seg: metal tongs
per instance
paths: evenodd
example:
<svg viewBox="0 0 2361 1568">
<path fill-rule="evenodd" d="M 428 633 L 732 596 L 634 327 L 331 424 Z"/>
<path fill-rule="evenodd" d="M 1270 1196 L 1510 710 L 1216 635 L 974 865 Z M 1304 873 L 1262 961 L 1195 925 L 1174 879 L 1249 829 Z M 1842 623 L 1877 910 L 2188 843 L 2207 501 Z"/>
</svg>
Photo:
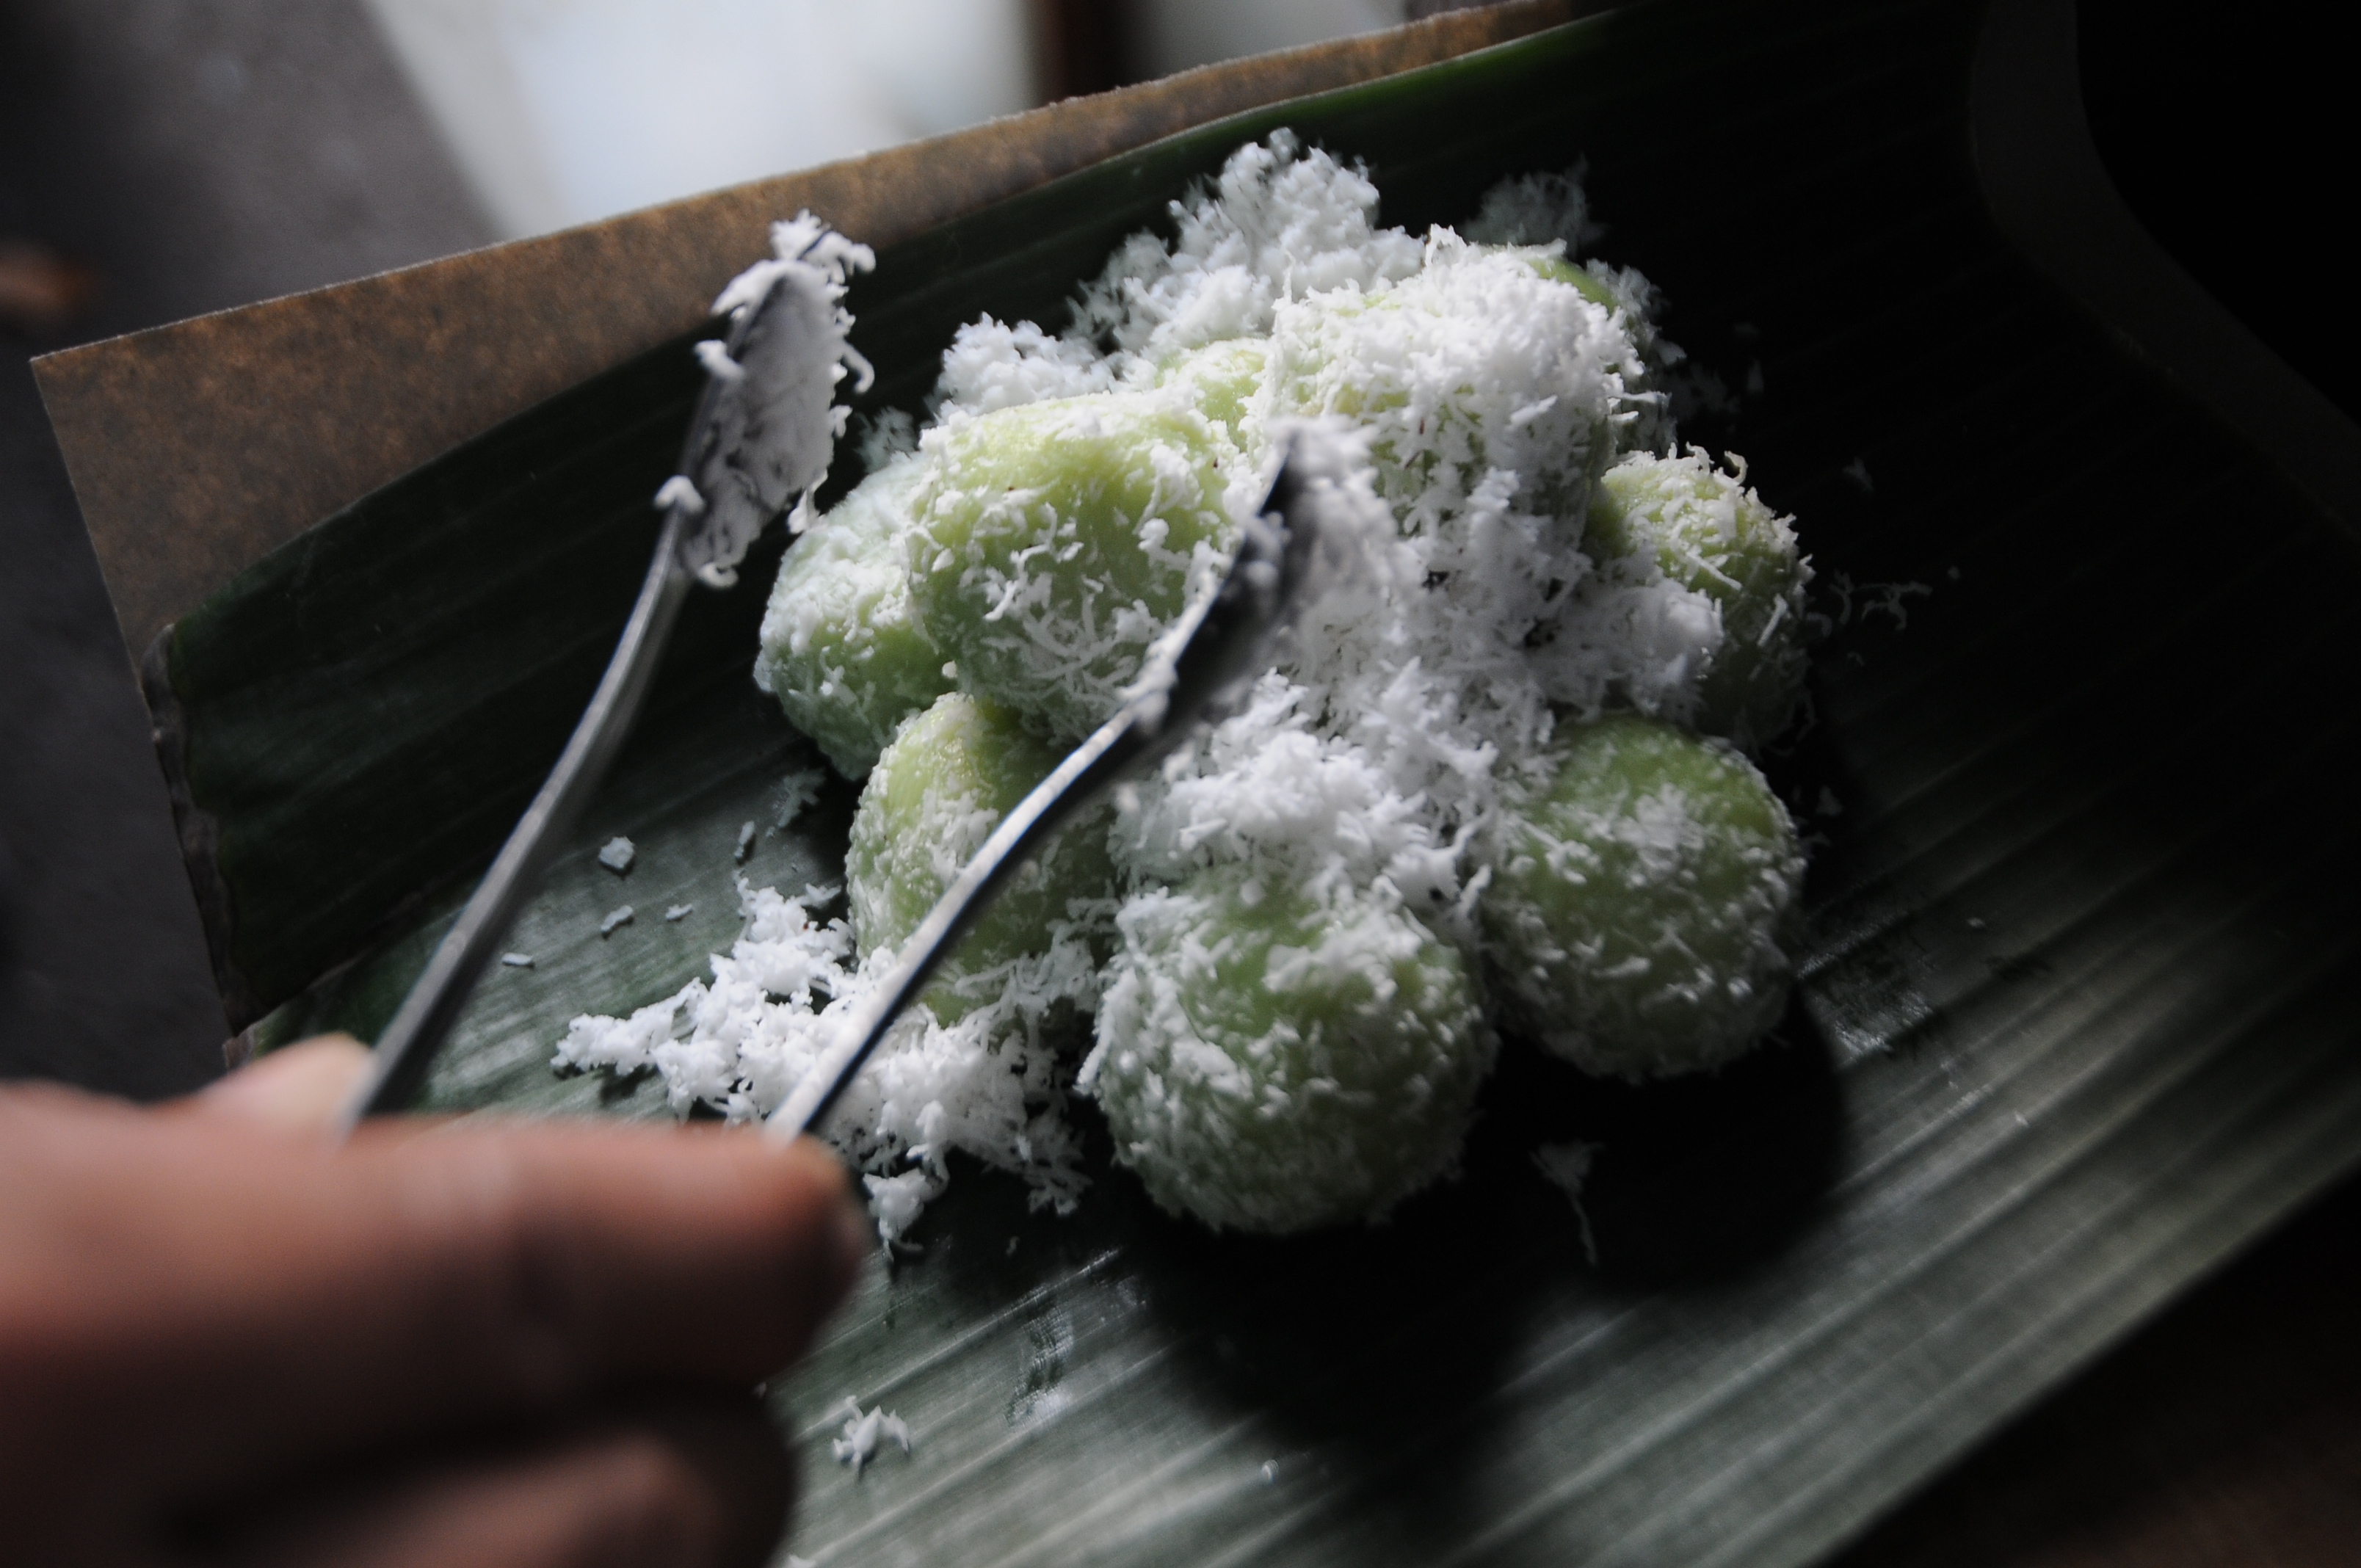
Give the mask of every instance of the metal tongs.
<svg viewBox="0 0 2361 1568">
<path fill-rule="evenodd" d="M 810 373 L 820 355 L 831 365 L 844 351 L 834 302 L 787 270 L 774 270 L 736 309 L 721 354 L 699 345 L 710 375 L 685 446 L 679 477 L 659 492 L 666 517 L 640 594 L 603 676 L 556 763 L 376 1045 L 371 1074 L 341 1119 L 340 1135 L 367 1117 L 399 1111 L 415 1098 L 438 1051 L 554 851 L 574 827 L 627 737 L 693 581 L 721 589 L 734 582 L 734 565 L 756 532 L 823 477 L 834 432 L 829 376 Z M 822 1117 L 928 975 L 1014 871 L 1063 820 L 1126 773 L 1170 751 L 1224 695 L 1254 675 L 1309 564 L 1313 536 L 1292 457 L 1281 465 L 1260 516 L 1249 521 L 1221 587 L 1176 627 L 1129 701 L 1009 814 L 905 945 L 903 960 L 847 1019 L 835 1043 L 771 1120 L 772 1130 L 789 1138 Z"/>
<path fill-rule="evenodd" d="M 577 821 L 630 732 L 693 582 L 722 589 L 735 582 L 734 566 L 756 533 L 823 477 L 836 429 L 831 407 L 834 365 L 845 355 L 841 314 L 824 285 L 824 271 L 790 257 L 750 269 L 716 304 L 732 314 L 725 340 L 697 345 L 708 373 L 675 477 L 657 495 L 665 519 L 639 596 L 606 670 L 560 757 L 375 1047 L 371 1073 L 340 1119 L 340 1136 L 364 1118 L 403 1109 L 416 1095 L 437 1052 L 553 853 Z"/>
</svg>

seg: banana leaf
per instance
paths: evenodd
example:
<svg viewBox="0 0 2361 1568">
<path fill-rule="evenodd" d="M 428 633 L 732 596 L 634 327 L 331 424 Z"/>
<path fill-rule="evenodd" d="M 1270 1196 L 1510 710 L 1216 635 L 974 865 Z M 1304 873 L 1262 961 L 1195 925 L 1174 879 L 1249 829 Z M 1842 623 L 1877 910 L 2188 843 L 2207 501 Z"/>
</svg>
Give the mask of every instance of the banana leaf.
<svg viewBox="0 0 2361 1568">
<path fill-rule="evenodd" d="M 2352 545 L 2273 470 L 2012 252 L 1978 194 L 1967 99 L 1977 7 L 1947 0 L 1800 5 L 1659 0 L 1425 70 L 1202 126 L 890 248 L 851 301 L 878 379 L 862 410 L 918 409 L 950 330 L 982 312 L 1054 323 L 1073 283 L 1239 143 L 1280 126 L 1369 164 L 1391 224 L 1459 220 L 1501 174 L 1586 164 L 1605 253 L 1663 287 L 1667 331 L 1720 379 L 1687 433 L 1744 453 L 1764 494 L 1796 514 L 1821 577 L 1810 721 L 1769 767 L 1817 840 L 1796 1004 L 1769 1047 L 1713 1077 L 1641 1089 L 1594 1082 L 1510 1043 L 1457 1178 L 1371 1230 L 1279 1243 L 1216 1236 L 1161 1214 L 1109 1163 L 1071 1218 L 1029 1212 L 1019 1186 L 968 1168 L 774 1400 L 807 1475 L 795 1550 L 825 1563 L 1803 1563 L 1825 1553 L 2361 1154 L 2361 1058 L 2352 1049 L 2360 846 L 2342 765 L 2361 652 Z M 564 737 L 631 598 L 697 372 L 676 344 L 565 394 L 332 517 L 173 628 L 151 661 L 150 688 L 229 1002 L 258 1042 L 381 1024 Z M 834 784 L 792 812 L 817 757 L 745 678 L 773 546 L 738 591 L 695 605 L 634 744 L 511 943 L 533 963 L 489 975 L 424 1097 L 445 1112 L 666 1113 L 650 1081 L 554 1075 L 550 1049 L 576 1012 L 619 1012 L 673 992 L 737 934 L 735 877 L 796 889 L 838 875 L 851 793 Z M 841 1397 L 897 1409 L 917 1442 L 854 1474 L 826 1457 Z M 1591 1147 L 1578 1204 L 1535 1171 L 1537 1146 Z M 624 878 L 592 858 L 619 831 L 640 847 Z"/>
</svg>

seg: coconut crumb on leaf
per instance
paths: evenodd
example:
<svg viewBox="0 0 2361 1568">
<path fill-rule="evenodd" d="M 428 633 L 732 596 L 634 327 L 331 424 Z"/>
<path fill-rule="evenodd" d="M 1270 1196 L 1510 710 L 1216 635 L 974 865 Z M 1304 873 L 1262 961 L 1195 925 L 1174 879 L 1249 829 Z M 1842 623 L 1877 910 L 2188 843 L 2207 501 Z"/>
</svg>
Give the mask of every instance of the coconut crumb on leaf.
<svg viewBox="0 0 2361 1568">
<path fill-rule="evenodd" d="M 1592 1226 L 1582 1202 L 1582 1193 L 1601 1145 L 1577 1141 L 1538 1146 L 1532 1152 L 1532 1163 L 1543 1179 L 1565 1192 L 1576 1216 L 1587 1261 L 1595 1268 L 1600 1260 Z"/>
<path fill-rule="evenodd" d="M 773 818 L 773 832 L 783 832 L 812 804 L 818 799 L 828 779 L 827 772 L 818 766 L 793 771 L 783 777 L 778 787 L 777 801 Z"/>
<path fill-rule="evenodd" d="M 847 1396 L 839 1408 L 844 1412 L 841 1436 L 831 1441 L 831 1455 L 840 1464 L 850 1465 L 858 1475 L 886 1442 L 894 1442 L 906 1456 L 914 1452 L 910 1430 L 898 1413 L 887 1412 L 881 1407 L 864 1410 L 854 1397 Z"/>
</svg>

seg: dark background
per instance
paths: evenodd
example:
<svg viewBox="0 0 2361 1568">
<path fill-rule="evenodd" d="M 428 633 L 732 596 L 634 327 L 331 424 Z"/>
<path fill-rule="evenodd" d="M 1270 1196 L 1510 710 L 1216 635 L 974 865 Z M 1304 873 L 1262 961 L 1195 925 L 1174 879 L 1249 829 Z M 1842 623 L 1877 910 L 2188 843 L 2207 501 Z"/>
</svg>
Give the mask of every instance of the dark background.
<svg viewBox="0 0 2361 1568">
<path fill-rule="evenodd" d="M 87 296 L 57 321 L 0 312 L 0 1076 L 52 1078 L 147 1100 L 188 1091 L 219 1070 L 222 1024 L 127 661 L 26 363 L 33 354 L 401 265 L 486 242 L 490 233 L 353 0 L 0 0 L 0 244 L 31 244 L 68 266 L 66 293 Z M 2361 1561 L 2361 1184 L 2348 1183 L 1972 1457 L 1844 1557 L 1846 1564 L 2328 1564 Z M 2350 415 L 2361 416 L 2351 252 L 2355 86 L 2331 9 L 2268 0 L 2224 8 L 2082 0 L 2083 77 L 2093 137 L 2124 196 L 2153 235 L 2211 291 Z M 1122 76 L 1120 15 L 1065 0 L 1063 87 L 1106 86 Z M 2235 550 L 2235 519 L 2215 532 L 2158 547 Z"/>
<path fill-rule="evenodd" d="M 86 270 L 93 297 L 62 323 L 0 323 L 0 1073 L 49 1077 L 145 1098 L 183 1091 L 219 1071 L 223 1024 L 126 656 L 26 361 L 33 354 L 412 263 L 486 242 L 489 230 L 354 0 L 273 4 L 143 0 L 0 0 L 0 241 L 31 242 Z"/>
</svg>

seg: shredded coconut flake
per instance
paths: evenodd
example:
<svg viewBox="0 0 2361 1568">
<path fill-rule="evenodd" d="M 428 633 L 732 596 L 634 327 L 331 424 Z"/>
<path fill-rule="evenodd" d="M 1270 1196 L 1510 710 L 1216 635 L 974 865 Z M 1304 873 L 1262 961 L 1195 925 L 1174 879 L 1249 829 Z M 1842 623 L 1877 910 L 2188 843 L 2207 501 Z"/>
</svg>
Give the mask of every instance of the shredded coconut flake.
<svg viewBox="0 0 2361 1568">
<path fill-rule="evenodd" d="M 1575 1210 L 1587 1258 L 1594 1267 L 1598 1264 L 1598 1254 L 1592 1227 L 1580 1198 L 1600 1145 L 1578 1140 L 1561 1144 L 1538 1146 L 1532 1153 L 1532 1164 L 1544 1179 L 1563 1190 Z"/>
<path fill-rule="evenodd" d="M 844 1413 L 841 1436 L 831 1442 L 831 1454 L 840 1463 L 852 1466 L 857 1475 L 879 1451 L 883 1442 L 894 1442 L 906 1456 L 913 1452 L 912 1435 L 906 1424 L 896 1413 L 884 1411 L 882 1407 L 863 1410 L 856 1398 L 848 1396 L 840 1407 Z"/>
<path fill-rule="evenodd" d="M 814 767 L 791 772 L 780 783 L 773 821 L 774 831 L 784 831 L 811 804 L 818 799 L 829 776 L 824 769 Z"/>
<path fill-rule="evenodd" d="M 599 864 L 620 875 L 629 871 L 635 858 L 636 850 L 632 840 L 626 837 L 617 836 L 606 843 L 598 853 L 597 859 Z"/>
</svg>

